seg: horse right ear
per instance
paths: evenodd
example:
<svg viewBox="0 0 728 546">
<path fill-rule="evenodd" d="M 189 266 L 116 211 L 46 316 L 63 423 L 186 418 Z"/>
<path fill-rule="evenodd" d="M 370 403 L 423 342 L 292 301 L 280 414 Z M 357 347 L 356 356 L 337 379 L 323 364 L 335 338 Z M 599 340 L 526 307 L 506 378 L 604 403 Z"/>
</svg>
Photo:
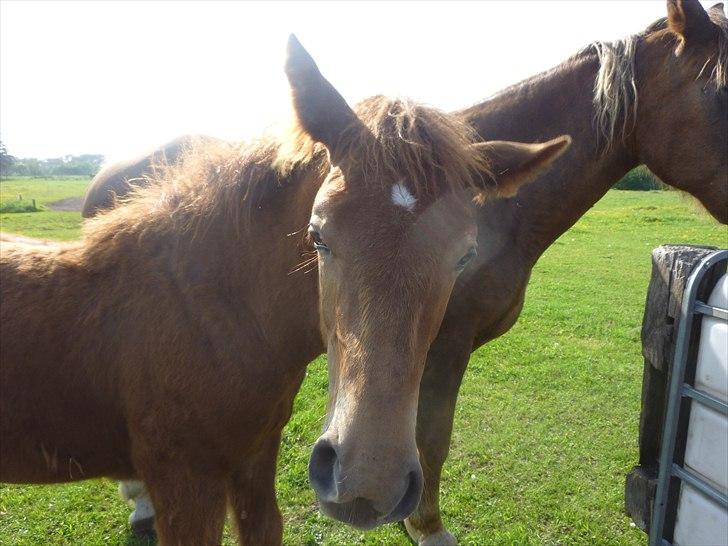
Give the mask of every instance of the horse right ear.
<svg viewBox="0 0 728 546">
<path fill-rule="evenodd" d="M 698 0 L 667 0 L 668 22 L 668 29 L 679 36 L 687 43 L 694 41 L 701 41 L 714 36 L 716 31 L 712 22 L 708 14 Z M 722 4 L 719 5 L 722 12 Z"/>
<path fill-rule="evenodd" d="M 344 132 L 351 124 L 359 122 L 356 115 L 336 89 L 323 77 L 313 59 L 292 33 L 288 41 L 285 71 L 291 86 L 293 105 L 296 116 L 300 126 L 312 139 L 325 145 L 333 159 L 336 155 L 337 147 Z"/>
<path fill-rule="evenodd" d="M 474 144 L 485 157 L 490 167 L 491 172 L 496 184 L 495 193 L 497 197 L 511 197 L 515 195 L 520 187 L 538 177 L 547 167 L 567 150 L 571 143 L 571 138 L 566 134 L 543 143 L 523 143 L 504 141 L 491 141 Z"/>
</svg>

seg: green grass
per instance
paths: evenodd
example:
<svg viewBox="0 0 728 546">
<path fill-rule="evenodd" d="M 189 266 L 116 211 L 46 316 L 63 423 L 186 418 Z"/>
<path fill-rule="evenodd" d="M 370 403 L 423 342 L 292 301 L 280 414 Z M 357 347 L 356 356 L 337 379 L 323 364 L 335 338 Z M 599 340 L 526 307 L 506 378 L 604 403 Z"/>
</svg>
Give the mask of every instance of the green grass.
<svg viewBox="0 0 728 546">
<path fill-rule="evenodd" d="M 22 195 L 25 200 L 35 199 L 40 206 L 48 203 L 70 197 L 79 197 L 83 195 L 90 181 L 88 177 L 29 178 L 23 177 L 0 179 L 0 204 L 17 199 L 18 195 Z"/>
<path fill-rule="evenodd" d="M 451 454 L 444 473 L 442 507 L 446 523 L 464 545 L 507 544 L 603 544 L 644 545 L 646 538 L 623 513 L 624 476 L 636 462 L 642 364 L 639 335 L 653 247 L 670 242 L 728 246 L 728 232 L 675 192 L 611 192 L 550 248 L 535 267 L 522 317 L 508 334 L 473 353 L 459 401 Z M 62 486 L 5 486 L 0 489 L 0 544 L 138 544 L 128 534 L 126 520 L 130 511 L 118 498 L 114 481 L 98 480 Z M 390 525 L 364 534 L 319 515 L 305 470 L 311 446 L 320 432 L 326 397 L 325 360 L 320 358 L 309 367 L 306 381 L 295 402 L 294 414 L 285 431 L 279 464 L 278 495 L 285 520 L 285 544 L 410 544 L 400 526 Z M 52 211 L 29 215 L 51 226 Z M 36 235 L 30 223 L 17 232 Z M 227 528 L 225 543 L 235 543 Z M 71 232 L 59 229 L 59 239 Z"/>
<path fill-rule="evenodd" d="M 10 201 L 0 204 L 0 213 L 12 213 L 35 212 L 39 212 L 43 210 L 42 208 L 38 206 L 33 200 L 30 201 L 23 199 L 22 200 Z"/>
<path fill-rule="evenodd" d="M 63 177 L 61 178 L 5 178 L 0 181 L 0 210 L 11 205 L 21 195 L 24 203 L 35 199 L 39 208 L 51 203 L 65 198 L 82 196 L 90 181 L 89 177 Z M 46 208 L 36 212 L 0 212 L 0 231 L 22 234 L 33 237 L 63 240 L 71 240 L 79 237 L 82 218 L 79 212 L 53 211 Z"/>
</svg>

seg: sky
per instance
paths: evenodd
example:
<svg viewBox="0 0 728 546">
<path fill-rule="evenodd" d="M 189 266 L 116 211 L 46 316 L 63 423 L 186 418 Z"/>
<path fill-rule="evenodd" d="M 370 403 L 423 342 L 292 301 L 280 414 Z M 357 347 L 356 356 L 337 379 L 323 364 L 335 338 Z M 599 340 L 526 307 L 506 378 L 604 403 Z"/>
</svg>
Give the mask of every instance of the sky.
<svg viewBox="0 0 728 546">
<path fill-rule="evenodd" d="M 56 157 L 69 154 L 100 153 L 112 161 L 142 153 L 185 133 L 207 134 L 231 140 L 250 138 L 290 119 L 289 88 L 283 72 L 287 35 L 295 33 L 317 62 L 322 72 L 351 104 L 373 94 L 406 96 L 449 111 L 468 106 L 515 82 L 554 66 L 593 40 L 613 40 L 641 30 L 667 12 L 664 0 L 513 1 L 289 2 L 102 1 L 94 2 L 0 0 L 0 136 L 10 154 L 20 157 Z"/>
</svg>

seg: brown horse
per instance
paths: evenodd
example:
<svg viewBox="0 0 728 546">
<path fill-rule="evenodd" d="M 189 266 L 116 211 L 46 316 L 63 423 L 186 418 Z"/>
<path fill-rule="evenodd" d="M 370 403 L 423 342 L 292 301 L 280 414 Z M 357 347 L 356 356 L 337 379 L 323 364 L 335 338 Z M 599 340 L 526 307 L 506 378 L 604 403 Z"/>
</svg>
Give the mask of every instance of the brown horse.
<svg viewBox="0 0 728 546">
<path fill-rule="evenodd" d="M 419 502 L 423 479 L 415 443 L 417 395 L 429 343 L 434 339 L 455 281 L 474 256 L 477 243 L 476 200 L 511 195 L 568 147 L 568 136 L 538 145 L 475 142 L 474 131 L 455 117 L 406 101 L 372 97 L 353 110 L 321 74 L 304 49 L 292 37 L 286 67 L 297 117 L 297 135 L 284 140 L 266 139 L 246 148 L 206 142 L 127 203 L 89 221 L 82 241 L 56 246 L 2 244 L 0 383 L 0 481 L 50 483 L 104 476 L 144 479 L 156 507 L 156 529 L 162 544 L 199 544 L 220 542 L 227 499 L 243 544 L 279 543 L 282 529 L 272 486 L 280 434 L 308 361 L 327 347 L 331 382 L 325 432 L 313 448 L 310 467 L 311 481 L 325 512 L 361 528 L 405 518 Z M 300 257 L 313 244 L 320 275 L 303 275 Z M 297 237 L 308 225 L 308 239 Z"/>
<path fill-rule="evenodd" d="M 622 176 L 639 164 L 645 164 L 666 183 L 697 198 L 718 221 L 728 224 L 728 24 L 720 4 L 706 12 L 697 0 L 667 1 L 668 17 L 657 21 L 642 33 L 611 43 L 594 43 L 555 68 L 516 85 L 461 113 L 483 138 L 531 141 L 564 133 L 572 134 L 573 146 L 535 183 L 522 188 L 515 198 L 488 203 L 478 212 L 479 233 L 488 235 L 479 240 L 478 257 L 457 282 L 438 335 L 430 350 L 420 389 L 417 436 L 425 477 L 425 487 L 420 506 L 405 522 L 412 537 L 423 545 L 456 544 L 454 537 L 444 529 L 439 510 L 439 490 L 441 470 L 448 453 L 458 391 L 472 350 L 507 332 L 520 315 L 531 270 L 542 253 L 598 201 Z"/>
<path fill-rule="evenodd" d="M 485 138 L 532 141 L 567 133 L 574 137 L 574 146 L 536 183 L 523 188 L 515 198 L 490 202 L 478 211 L 479 232 L 489 235 L 479 239 L 478 256 L 456 284 L 439 333 L 430 350 L 420 390 L 416 439 L 425 473 L 425 491 L 416 512 L 405 522 L 412 537 L 422 544 L 453 544 L 456 540 L 444 529 L 439 511 L 440 473 L 448 452 L 458 391 L 471 351 L 509 330 L 521 312 L 530 271 L 541 254 L 629 170 L 643 163 L 672 186 L 694 195 L 720 222 L 728 223 L 728 25 L 720 3 L 706 13 L 697 1 L 667 1 L 668 18 L 657 21 L 640 34 L 611 43 L 594 43 L 553 69 L 507 89 L 495 97 L 459 113 Z"/>
</svg>

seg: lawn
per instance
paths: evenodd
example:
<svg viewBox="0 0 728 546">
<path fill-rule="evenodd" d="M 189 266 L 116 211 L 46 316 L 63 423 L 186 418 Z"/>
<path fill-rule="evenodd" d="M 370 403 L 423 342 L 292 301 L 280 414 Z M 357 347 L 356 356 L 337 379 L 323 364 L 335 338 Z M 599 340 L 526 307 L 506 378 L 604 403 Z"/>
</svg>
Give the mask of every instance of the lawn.
<svg viewBox="0 0 728 546">
<path fill-rule="evenodd" d="M 12 178 L 0 180 L 0 207 L 9 202 L 17 202 L 20 195 L 24 204 L 34 199 L 41 210 L 37 212 L 15 213 L 0 213 L 0 229 L 5 232 L 18 233 L 34 237 L 67 240 L 75 239 L 80 236 L 81 212 L 54 211 L 48 209 L 48 204 L 68 198 L 82 196 L 90 181 L 89 177 L 64 177 L 60 178 Z"/>
<path fill-rule="evenodd" d="M 650 249 L 665 243 L 693 243 L 728 247 L 728 229 L 718 225 L 692 203 L 675 192 L 638 192 L 610 191 L 597 205 L 547 251 L 534 270 L 522 316 L 511 332 L 473 353 L 460 397 L 450 458 L 444 474 L 442 504 L 445 522 L 464 545 L 507 544 L 646 544 L 646 535 L 631 526 L 623 511 L 624 476 L 637 461 L 637 439 L 642 371 L 640 328 L 650 270 Z M 0 544 L 138 544 L 127 532 L 128 509 L 117 497 L 116 484 L 105 479 L 60 486 L 0 486 Z M 320 432 L 326 396 L 325 360 L 321 357 L 309 367 L 307 378 L 295 402 L 294 415 L 285 430 L 279 465 L 278 496 L 285 520 L 285 544 L 411 544 L 399 525 L 390 525 L 364 534 L 319 515 L 305 470 L 311 446 Z M 2 215 L 2 230 L 65 239 L 78 235 L 79 216 L 56 221 L 57 212 Z M 1 196 L 14 193 L 3 184 Z M 225 543 L 235 543 L 228 528 Z"/>
</svg>

